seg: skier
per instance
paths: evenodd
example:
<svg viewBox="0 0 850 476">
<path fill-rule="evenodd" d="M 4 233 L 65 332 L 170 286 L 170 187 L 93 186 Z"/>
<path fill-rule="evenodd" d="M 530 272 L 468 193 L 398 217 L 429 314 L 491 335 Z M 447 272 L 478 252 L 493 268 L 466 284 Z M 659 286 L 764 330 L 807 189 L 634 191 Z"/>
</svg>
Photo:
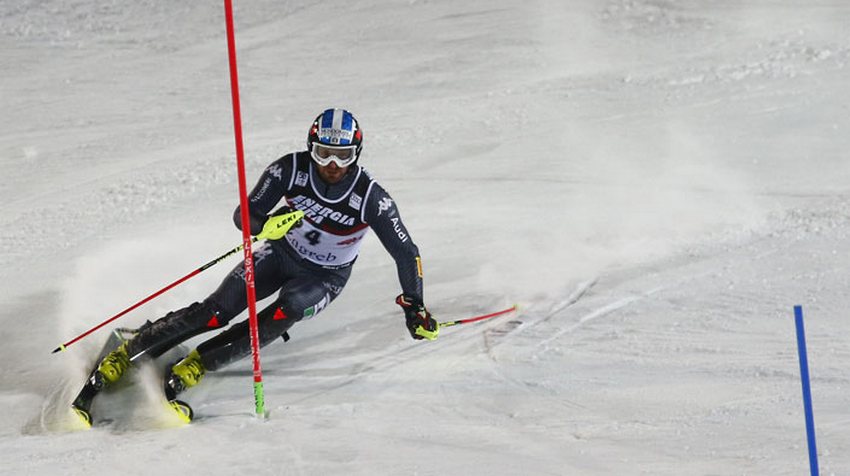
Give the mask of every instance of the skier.
<svg viewBox="0 0 850 476">
<path fill-rule="evenodd" d="M 313 317 L 327 307 L 340 293 L 348 280 L 365 234 L 371 228 L 395 261 L 402 292 L 395 301 L 404 311 L 407 329 L 414 339 L 436 339 L 440 328 L 424 305 L 422 267 L 418 249 L 402 221 L 394 200 L 358 163 L 363 143 L 363 134 L 354 116 L 344 109 L 327 109 L 318 116 L 309 130 L 306 150 L 285 155 L 268 166 L 248 198 L 252 236 L 259 234 L 267 218 L 296 210 L 305 212 L 301 222 L 281 239 L 267 242 L 253 252 L 257 300 L 279 293 L 274 303 L 258 313 L 259 343 L 263 346 L 280 337 L 288 341 L 287 332 L 295 322 Z M 229 273 L 216 291 L 206 298 L 140 327 L 135 336 L 104 357 L 93 371 L 72 407 L 86 423 L 91 424 L 90 408 L 93 398 L 101 389 L 118 381 L 134 361 L 155 358 L 188 339 L 205 332 L 222 328 L 247 307 L 246 288 L 243 265 L 239 264 Z M 207 371 L 215 371 L 251 353 L 248 323 L 243 320 L 202 343 L 171 368 L 165 382 L 166 395 L 173 403 L 177 394 L 197 384 Z M 237 227 L 241 229 L 240 210 L 238 206 L 233 217 Z M 271 212 L 281 200 L 285 200 L 285 206 Z"/>
</svg>

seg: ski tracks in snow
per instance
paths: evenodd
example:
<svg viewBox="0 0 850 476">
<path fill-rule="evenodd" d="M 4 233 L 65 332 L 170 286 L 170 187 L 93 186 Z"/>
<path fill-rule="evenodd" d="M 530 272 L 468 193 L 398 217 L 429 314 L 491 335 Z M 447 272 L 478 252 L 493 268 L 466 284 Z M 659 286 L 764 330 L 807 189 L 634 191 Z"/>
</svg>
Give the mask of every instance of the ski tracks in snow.
<svg viewBox="0 0 850 476">
<path fill-rule="evenodd" d="M 670 286 L 659 286 L 638 295 L 628 296 L 593 310 L 579 318 L 573 325 L 562 329 L 556 332 L 551 336 L 539 342 L 537 346 L 544 346 L 544 349 L 548 349 L 548 344 L 564 335 L 574 331 L 588 322 L 608 315 L 632 304 L 650 297 L 655 294 L 668 288 Z"/>
<path fill-rule="evenodd" d="M 504 337 L 516 330 L 520 332 L 524 331 L 544 323 L 575 304 L 585 296 L 597 283 L 599 278 L 596 277 L 579 283 L 575 289 L 567 298 L 555 303 L 549 311 L 540 319 L 525 325 L 525 321 L 519 318 L 511 320 L 498 326 L 484 331 L 484 343 L 486 351 L 491 360 L 498 361 L 494 353 L 494 348 L 504 341 Z"/>
<path fill-rule="evenodd" d="M 712 273 L 712 269 L 696 273 L 685 279 L 678 278 L 672 281 L 664 279 L 652 286 L 645 286 L 649 289 L 636 292 L 630 292 L 624 296 L 614 296 L 610 298 L 606 296 L 599 296 L 601 303 L 588 304 L 586 312 L 566 326 L 557 326 L 550 332 L 548 336 L 538 341 L 535 346 L 538 350 L 532 354 L 535 359 L 550 349 L 549 344 L 579 329 L 588 323 L 610 315 L 625 308 L 653 297 L 659 293 L 673 289 Z M 527 331 L 542 324 L 552 321 L 556 317 L 567 318 L 566 314 L 570 312 L 592 290 L 598 288 L 598 284 L 601 278 L 597 277 L 579 284 L 575 290 L 565 299 L 554 304 L 551 309 L 542 317 L 520 331 Z M 497 360 L 491 350 L 498 342 L 489 344 L 488 350 L 492 359 Z M 658 270 L 663 273 L 665 269 Z"/>
</svg>

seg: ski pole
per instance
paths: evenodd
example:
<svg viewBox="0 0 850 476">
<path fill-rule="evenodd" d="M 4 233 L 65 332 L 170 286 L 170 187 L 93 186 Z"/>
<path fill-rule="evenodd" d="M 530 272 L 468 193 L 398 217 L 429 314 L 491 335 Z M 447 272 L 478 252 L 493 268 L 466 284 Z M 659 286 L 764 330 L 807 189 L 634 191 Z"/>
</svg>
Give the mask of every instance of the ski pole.
<svg viewBox="0 0 850 476">
<path fill-rule="evenodd" d="M 443 322 L 437 323 L 440 328 L 444 327 L 448 327 L 456 325 L 470 323 L 479 321 L 495 317 L 509 313 L 517 310 L 519 306 L 515 304 L 509 308 L 496 312 L 480 316 L 469 318 L 452 321 Z"/>
<path fill-rule="evenodd" d="M 52 353 L 63 351 L 68 347 L 94 332 L 171 289 L 210 268 L 243 249 L 244 243 L 236 247 L 154 293 L 101 323 L 54 349 Z M 295 211 L 286 214 L 270 217 L 265 224 L 261 233 L 251 239 L 253 243 L 264 239 L 281 239 L 295 223 L 303 217 L 304 213 L 300 211 Z"/>
</svg>

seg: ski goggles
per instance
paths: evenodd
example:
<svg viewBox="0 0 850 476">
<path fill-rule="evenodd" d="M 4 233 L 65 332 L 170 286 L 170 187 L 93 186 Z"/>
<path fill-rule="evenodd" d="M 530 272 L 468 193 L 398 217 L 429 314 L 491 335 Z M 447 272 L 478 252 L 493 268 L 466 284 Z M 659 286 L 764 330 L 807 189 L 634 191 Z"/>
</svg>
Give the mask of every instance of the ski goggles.
<svg viewBox="0 0 850 476">
<path fill-rule="evenodd" d="M 326 166 L 333 162 L 339 167 L 346 167 L 352 164 L 357 158 L 356 151 L 357 145 L 345 146 L 330 146 L 317 143 L 312 143 L 311 155 L 314 161 L 321 166 Z"/>
</svg>

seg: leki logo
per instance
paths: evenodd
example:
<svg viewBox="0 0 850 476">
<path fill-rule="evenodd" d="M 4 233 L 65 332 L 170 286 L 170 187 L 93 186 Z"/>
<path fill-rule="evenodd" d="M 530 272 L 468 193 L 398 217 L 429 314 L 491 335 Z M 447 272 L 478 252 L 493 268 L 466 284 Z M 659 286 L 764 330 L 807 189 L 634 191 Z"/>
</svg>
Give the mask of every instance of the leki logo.
<svg viewBox="0 0 850 476">
<path fill-rule="evenodd" d="M 392 207 L 393 201 L 389 197 L 385 197 L 379 202 L 378 207 L 378 216 L 381 216 L 383 212 L 388 210 Z"/>
</svg>

